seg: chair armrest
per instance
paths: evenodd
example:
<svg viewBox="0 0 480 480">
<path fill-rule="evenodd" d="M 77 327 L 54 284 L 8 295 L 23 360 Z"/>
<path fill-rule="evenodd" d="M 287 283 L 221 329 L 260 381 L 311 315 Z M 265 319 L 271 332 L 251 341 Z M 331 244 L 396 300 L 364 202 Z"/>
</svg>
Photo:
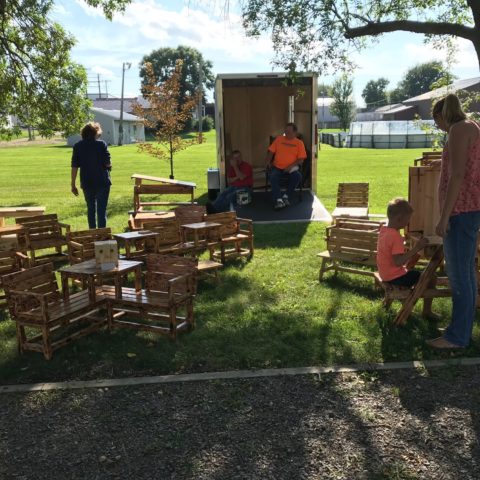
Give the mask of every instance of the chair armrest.
<svg viewBox="0 0 480 480">
<path fill-rule="evenodd" d="M 60 228 L 64 228 L 68 234 L 70 231 L 70 227 L 71 229 L 70 225 L 60 222 L 58 222 L 58 226 L 59 224 Z"/>
<path fill-rule="evenodd" d="M 41 309 L 41 316 L 44 317 L 48 314 L 48 309 L 47 294 L 44 294 L 26 291 L 20 291 L 12 289 L 13 290 L 8 290 L 7 296 L 10 296 L 22 298 L 32 298 L 38 301 L 39 305 Z M 14 297 L 14 303 L 19 303 L 16 302 Z M 25 312 L 20 312 L 23 313 Z"/>
<path fill-rule="evenodd" d="M 21 268 L 29 268 L 30 266 L 30 261 L 29 257 L 25 255 L 21 252 L 16 251 L 15 254 L 19 259 Z"/>
</svg>

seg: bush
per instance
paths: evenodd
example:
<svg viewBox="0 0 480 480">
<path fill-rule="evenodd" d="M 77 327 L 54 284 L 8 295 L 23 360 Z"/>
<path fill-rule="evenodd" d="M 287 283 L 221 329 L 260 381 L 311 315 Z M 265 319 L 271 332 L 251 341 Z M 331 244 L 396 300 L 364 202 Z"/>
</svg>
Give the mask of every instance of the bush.
<svg viewBox="0 0 480 480">
<path fill-rule="evenodd" d="M 213 129 L 214 127 L 214 121 L 212 117 L 208 116 L 204 116 L 202 120 L 202 130 L 203 132 L 207 132 Z M 193 121 L 193 126 L 192 130 L 194 131 L 198 131 L 198 120 Z"/>
</svg>

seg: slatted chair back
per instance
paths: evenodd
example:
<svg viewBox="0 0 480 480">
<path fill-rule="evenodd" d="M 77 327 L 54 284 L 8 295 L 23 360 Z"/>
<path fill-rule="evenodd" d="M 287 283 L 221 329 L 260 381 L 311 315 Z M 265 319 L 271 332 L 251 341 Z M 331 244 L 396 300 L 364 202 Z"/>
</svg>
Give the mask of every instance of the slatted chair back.
<svg viewBox="0 0 480 480">
<path fill-rule="evenodd" d="M 22 263 L 21 258 L 18 253 L 13 250 L 0 250 L 0 287 L 2 284 L 2 276 L 11 273 L 18 271 L 22 269 Z"/>
<path fill-rule="evenodd" d="M 23 300 L 21 304 L 15 301 L 15 296 L 9 293 L 16 291 L 26 292 L 46 296 L 48 303 L 53 303 L 59 300 L 61 297 L 55 275 L 54 268 L 52 263 L 46 263 L 21 271 L 2 276 L 3 285 L 9 306 L 10 312 L 24 312 L 39 306 L 39 301 L 33 296 Z"/>
<path fill-rule="evenodd" d="M 337 217 L 333 220 L 335 221 L 334 226 L 340 228 L 352 229 L 359 230 L 374 231 L 378 232 L 383 225 L 385 225 L 385 222 L 362 219 L 358 219 L 351 217 Z M 326 228 L 332 228 L 331 226 Z"/>
<path fill-rule="evenodd" d="M 333 226 L 327 230 L 327 248 L 329 252 L 334 253 L 346 254 L 358 262 L 368 265 L 376 265 L 377 244 L 379 231 L 374 230 L 352 229 Z"/>
<path fill-rule="evenodd" d="M 160 250 L 179 245 L 182 241 L 176 217 L 170 217 L 162 220 L 161 222 L 149 223 L 144 223 L 144 229 L 156 233 L 155 239 L 149 238 L 145 239 L 145 250 L 150 253 L 159 253 L 156 249 Z"/>
<path fill-rule="evenodd" d="M 93 229 L 71 232 L 67 233 L 67 241 L 69 261 L 71 265 L 78 263 L 94 258 L 95 254 L 94 242 L 112 240 L 112 235 L 110 227 Z"/>
<path fill-rule="evenodd" d="M 368 207 L 369 191 L 369 183 L 338 183 L 337 200 L 337 207 L 351 208 L 364 207 Z"/>
<path fill-rule="evenodd" d="M 197 275 L 198 259 L 191 257 L 183 257 L 175 255 L 148 254 L 146 258 L 146 290 L 151 291 L 164 292 L 168 290 L 168 280 L 176 277 L 185 276 L 189 277 L 188 281 L 175 284 L 175 293 L 188 294 L 196 294 L 197 288 Z"/>
<path fill-rule="evenodd" d="M 179 226 L 182 225 L 201 222 L 203 221 L 203 217 L 206 213 L 206 207 L 202 205 L 190 205 L 186 206 L 180 206 L 175 208 L 174 212 Z"/>
<path fill-rule="evenodd" d="M 204 221 L 217 223 L 222 225 L 216 230 L 212 230 L 212 235 L 218 231 L 219 239 L 233 235 L 237 234 L 239 229 L 239 224 L 237 218 L 236 212 L 232 211 L 218 213 L 205 215 L 204 217 Z"/>
<path fill-rule="evenodd" d="M 57 214 L 50 214 L 46 215 L 41 215 L 29 217 L 24 217 L 16 218 L 15 222 L 23 226 L 27 231 L 28 238 L 30 242 L 35 241 L 35 242 L 46 241 L 57 238 L 62 235 L 61 228 L 58 219 Z"/>
</svg>

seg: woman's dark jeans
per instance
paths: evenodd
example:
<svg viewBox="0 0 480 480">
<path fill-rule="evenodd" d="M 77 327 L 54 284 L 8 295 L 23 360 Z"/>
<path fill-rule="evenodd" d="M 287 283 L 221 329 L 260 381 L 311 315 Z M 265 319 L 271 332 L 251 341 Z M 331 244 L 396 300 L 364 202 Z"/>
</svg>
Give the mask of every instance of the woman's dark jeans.
<svg viewBox="0 0 480 480">
<path fill-rule="evenodd" d="M 110 185 L 105 186 L 94 188 L 82 188 L 87 206 L 87 212 L 89 228 L 91 229 L 100 228 L 106 227 L 106 222 L 107 218 L 106 213 L 110 189 Z M 97 215 L 98 222 L 96 222 L 96 217 Z"/>
<path fill-rule="evenodd" d="M 459 214 L 450 217 L 448 230 L 443 243 L 446 264 L 447 274 L 452 292 L 452 318 L 444 336 L 450 342 L 463 347 L 468 345 L 471 337 L 476 310 L 477 290 L 477 281 L 475 259 L 478 232 L 480 227 L 480 211 Z"/>
</svg>

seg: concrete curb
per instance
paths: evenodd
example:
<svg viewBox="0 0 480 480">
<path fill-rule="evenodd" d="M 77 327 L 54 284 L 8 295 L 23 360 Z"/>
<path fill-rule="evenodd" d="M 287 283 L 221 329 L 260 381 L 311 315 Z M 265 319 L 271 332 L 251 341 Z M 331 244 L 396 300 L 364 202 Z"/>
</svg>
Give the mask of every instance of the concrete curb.
<svg viewBox="0 0 480 480">
<path fill-rule="evenodd" d="M 309 367 L 230 371 L 156 376 L 78 381 L 25 384 L 0 386 L 0 394 L 11 393 L 79 389 L 130 386 L 200 381 L 240 379 L 285 376 L 319 374 L 367 371 L 375 371 L 409 369 L 425 369 L 437 367 L 460 366 L 469 366 L 480 365 L 480 357 L 471 358 L 457 358 L 451 359 L 384 363 L 329 366 L 325 367 Z"/>
</svg>

